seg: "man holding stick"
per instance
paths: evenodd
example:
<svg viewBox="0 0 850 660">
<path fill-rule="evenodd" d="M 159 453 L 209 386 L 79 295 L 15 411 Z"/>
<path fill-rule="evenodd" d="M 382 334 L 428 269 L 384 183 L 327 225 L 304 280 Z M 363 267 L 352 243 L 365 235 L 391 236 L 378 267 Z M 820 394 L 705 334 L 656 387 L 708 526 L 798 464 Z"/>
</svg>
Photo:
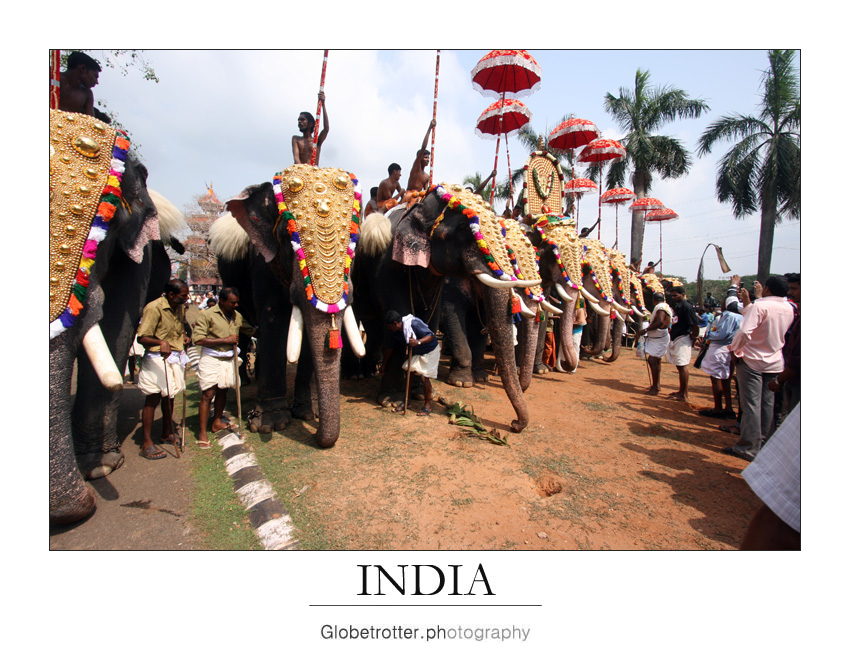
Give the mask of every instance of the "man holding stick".
<svg viewBox="0 0 850 660">
<path fill-rule="evenodd" d="M 212 446 L 208 437 L 207 428 L 211 405 L 213 409 L 213 418 L 211 428 L 213 433 L 228 428 L 228 424 L 221 421 L 226 402 L 227 390 L 232 387 L 238 387 L 236 369 L 234 369 L 234 351 L 239 341 L 239 333 L 249 336 L 254 333 L 254 328 L 248 324 L 237 310 L 239 303 L 239 291 L 233 287 L 225 287 L 220 292 L 219 303 L 208 309 L 201 312 L 194 329 L 195 344 L 201 347 L 201 356 L 198 366 L 199 385 L 202 393 L 199 407 L 200 429 L 197 442 L 199 448 L 208 450 Z"/>
<path fill-rule="evenodd" d="M 420 319 L 412 315 L 402 317 L 396 310 L 391 310 L 386 313 L 385 322 L 390 334 L 389 347 L 385 350 L 384 359 L 378 371 L 382 374 L 393 350 L 407 345 L 409 358 L 401 367 L 409 373 L 417 373 L 421 378 L 424 390 L 425 404 L 417 416 L 426 416 L 431 414 L 432 390 L 430 379 L 437 377 L 440 354 L 439 342 L 428 326 Z M 395 408 L 393 412 L 404 412 L 407 407 L 404 403 Z M 407 391 L 404 399 L 408 399 Z M 409 377 L 406 385 L 409 387 Z"/>
<path fill-rule="evenodd" d="M 154 447 L 151 434 L 153 419 L 157 405 L 161 405 L 163 420 L 161 440 L 178 445 L 172 416 L 174 396 L 185 389 L 184 366 L 188 361 L 184 348 L 189 339 L 184 330 L 185 316 L 185 303 L 189 296 L 188 286 L 182 279 L 172 279 L 166 285 L 163 296 L 145 306 L 137 333 L 139 342 L 145 349 L 137 386 L 146 396 L 142 414 L 143 442 L 139 455 L 150 460 L 164 459 L 167 453 Z"/>
<path fill-rule="evenodd" d="M 313 146 L 313 136 L 316 120 L 311 113 L 304 111 L 299 114 L 298 121 L 298 129 L 302 134 L 292 136 L 292 147 L 294 164 L 310 164 Z M 316 160 L 315 164 L 318 168 L 321 148 L 329 132 L 329 122 L 324 91 L 320 91 L 318 97 L 321 104 L 323 117 L 323 129 L 319 135 L 316 147 Z"/>
</svg>

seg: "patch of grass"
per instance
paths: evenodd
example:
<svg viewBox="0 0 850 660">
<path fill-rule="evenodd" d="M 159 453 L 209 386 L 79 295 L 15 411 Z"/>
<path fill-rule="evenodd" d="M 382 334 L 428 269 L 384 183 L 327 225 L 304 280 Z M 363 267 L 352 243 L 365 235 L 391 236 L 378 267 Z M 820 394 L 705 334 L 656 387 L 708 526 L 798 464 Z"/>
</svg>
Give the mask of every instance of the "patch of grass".
<svg viewBox="0 0 850 660">
<path fill-rule="evenodd" d="M 470 497 L 464 498 L 452 498 L 451 502 L 453 506 L 459 507 L 463 506 L 467 506 L 475 502 L 474 498 Z"/>
<path fill-rule="evenodd" d="M 582 403 L 588 410 L 595 411 L 616 411 L 620 407 L 610 404 L 588 401 L 583 401 Z"/>
</svg>

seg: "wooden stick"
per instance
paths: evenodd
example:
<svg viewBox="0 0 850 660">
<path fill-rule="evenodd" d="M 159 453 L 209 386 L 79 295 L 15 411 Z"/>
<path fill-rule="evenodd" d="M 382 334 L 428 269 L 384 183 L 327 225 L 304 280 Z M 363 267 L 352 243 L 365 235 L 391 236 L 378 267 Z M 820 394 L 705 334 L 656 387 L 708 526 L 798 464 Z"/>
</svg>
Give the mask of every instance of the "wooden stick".
<svg viewBox="0 0 850 660">
<path fill-rule="evenodd" d="M 166 398 L 168 401 L 168 413 L 171 427 L 173 432 L 173 403 L 170 396 L 170 390 L 168 382 L 168 374 L 167 357 L 162 356 L 166 386 Z M 181 458 L 180 452 L 176 438 L 172 441 L 178 458 Z M 163 425 L 165 425 L 165 419 L 163 419 Z M 168 437 L 174 437 L 173 433 Z"/>
<path fill-rule="evenodd" d="M 322 102 L 319 100 L 317 108 L 317 115 L 314 129 L 313 144 L 311 156 L 311 165 L 316 166 L 317 145 L 320 120 L 321 120 Z M 323 62 L 320 83 L 320 92 L 324 92 L 324 87 L 327 63 L 328 50 L 324 50 Z"/>
<path fill-rule="evenodd" d="M 237 400 L 238 433 L 241 438 L 242 432 L 241 419 L 242 415 L 240 383 L 238 369 L 238 349 L 236 345 L 234 345 L 233 350 L 234 354 L 233 359 L 235 381 L 235 385 Z"/>
<path fill-rule="evenodd" d="M 406 380 L 404 403 L 404 408 L 402 412 L 403 416 L 406 413 L 409 401 L 409 392 L 410 382 L 412 367 L 412 345 L 408 344 L 408 364 Z"/>
<path fill-rule="evenodd" d="M 433 111 L 433 119 L 436 123 L 439 75 L 440 55 L 440 51 L 438 48 L 437 53 L 436 62 L 435 85 Z M 435 140 L 436 126 L 432 129 L 432 133 L 430 167 L 430 172 L 429 187 L 433 185 L 434 160 Z"/>
</svg>

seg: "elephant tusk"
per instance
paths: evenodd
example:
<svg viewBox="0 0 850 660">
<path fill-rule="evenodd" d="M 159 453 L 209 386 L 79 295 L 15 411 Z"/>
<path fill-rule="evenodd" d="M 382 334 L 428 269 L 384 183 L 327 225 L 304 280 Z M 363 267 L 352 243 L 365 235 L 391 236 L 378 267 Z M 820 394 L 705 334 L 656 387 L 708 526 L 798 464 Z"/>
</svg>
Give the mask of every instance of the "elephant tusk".
<svg viewBox="0 0 850 660">
<path fill-rule="evenodd" d="M 297 362 L 300 356 L 301 345 L 302 341 L 304 324 L 303 315 L 299 307 L 293 306 L 292 310 L 288 335 L 286 353 L 288 362 L 293 363 Z"/>
<path fill-rule="evenodd" d="M 624 323 L 626 322 L 626 319 L 624 317 L 623 313 L 622 313 L 618 310 L 615 309 L 615 313 L 618 319 Z"/>
<path fill-rule="evenodd" d="M 559 296 L 565 303 L 570 301 L 571 297 L 560 283 L 556 282 L 555 284 L 556 290 Z"/>
<path fill-rule="evenodd" d="M 95 372 L 103 385 L 106 389 L 113 392 L 121 390 L 123 386 L 123 380 L 111 354 L 99 325 L 95 323 L 83 338 L 82 344 Z"/>
<path fill-rule="evenodd" d="M 549 312 L 553 315 L 557 316 L 561 314 L 563 310 L 560 309 L 556 306 L 550 303 L 544 299 L 540 301 L 540 304 L 543 309 Z"/>
<path fill-rule="evenodd" d="M 533 318 L 537 315 L 529 309 L 523 300 L 521 295 L 519 297 L 521 314 L 527 318 Z"/>
<path fill-rule="evenodd" d="M 640 317 L 644 316 L 644 313 L 640 311 L 640 309 L 634 305 L 631 305 L 631 309 L 633 314 L 640 318 Z"/>
<path fill-rule="evenodd" d="M 555 362 L 555 368 L 557 372 L 564 373 L 568 373 L 561 365 L 562 360 L 564 360 L 563 345 L 562 343 L 559 347 L 558 352 L 557 358 Z"/>
<path fill-rule="evenodd" d="M 590 294 L 587 289 L 583 287 L 579 287 L 581 294 L 590 302 L 599 303 L 599 299 Z"/>
<path fill-rule="evenodd" d="M 624 314 L 631 314 L 631 312 L 630 308 L 621 304 L 619 304 L 616 300 L 612 302 L 612 303 L 615 309 Z"/>
<path fill-rule="evenodd" d="M 588 300 L 588 303 L 595 312 L 603 316 L 607 316 L 611 313 L 609 311 L 605 311 L 599 304 L 591 300 Z"/>
<path fill-rule="evenodd" d="M 356 320 L 351 306 L 347 306 L 343 315 L 343 322 L 349 342 L 353 351 L 358 358 L 364 357 L 366 353 L 360 332 L 359 325 Z"/>
<path fill-rule="evenodd" d="M 513 287 L 526 288 L 536 286 L 542 283 L 542 280 L 526 281 L 528 280 L 516 280 L 508 281 L 495 278 L 485 273 L 476 273 L 475 276 L 480 282 L 492 288 L 515 288 Z"/>
</svg>

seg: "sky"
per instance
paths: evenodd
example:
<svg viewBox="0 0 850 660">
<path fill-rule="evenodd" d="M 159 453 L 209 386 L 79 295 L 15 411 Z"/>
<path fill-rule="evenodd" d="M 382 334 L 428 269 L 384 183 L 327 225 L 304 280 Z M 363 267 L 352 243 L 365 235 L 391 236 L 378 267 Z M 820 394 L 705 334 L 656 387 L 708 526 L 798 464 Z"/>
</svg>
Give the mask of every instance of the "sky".
<svg viewBox="0 0 850 660">
<path fill-rule="evenodd" d="M 222 202 L 250 185 L 272 180 L 272 175 L 292 163 L 291 144 L 299 111 L 316 112 L 323 51 L 150 50 L 144 53 L 161 82 L 145 81 L 136 69 L 123 76 L 116 69 L 105 68 L 94 92 L 129 130 L 149 171 L 149 184 L 182 209 L 211 184 Z M 710 123 L 728 113 L 757 114 L 762 71 L 768 64 L 765 50 L 530 50 L 542 69 L 541 87 L 521 100 L 532 113 L 531 124 L 538 133 L 549 134 L 566 114 L 592 120 L 607 138 L 622 139 L 623 133 L 603 108 L 605 93 L 619 95 L 621 86 L 633 90 L 636 69 L 649 70 L 651 85 L 678 87 L 711 106 L 700 118 L 667 123 L 660 133 L 678 138 L 692 154 L 693 162 L 689 175 L 667 182 L 656 176 L 650 193 L 680 215 L 676 221 L 646 225 L 643 263 L 663 257 L 664 272 L 695 280 L 702 253 L 710 242 L 721 246 L 732 271 L 744 275 L 756 273 L 760 215 L 735 220 L 730 205 L 717 202 L 715 192 L 716 163 L 732 144 L 720 143 L 711 154 L 700 158 L 694 153 L 698 138 Z M 433 113 L 436 50 L 386 51 L 330 50 L 325 85 L 330 132 L 321 154 L 321 167 L 342 167 L 358 176 L 366 200 L 370 189 L 386 177 L 390 162 L 401 164 L 403 186 Z M 476 171 L 486 175 L 493 169 L 497 143 L 474 133 L 478 117 L 495 100 L 472 89 L 471 71 L 488 50 L 441 50 L 433 179 L 457 184 Z M 800 223 L 786 220 L 776 227 L 771 272 L 800 272 Z M 609 247 L 618 242 L 628 255 L 631 215 L 625 206 L 615 209 L 603 204 L 601 240 Z M 579 226 L 589 226 L 597 216 L 598 192 L 584 195 L 579 206 Z M 507 140 L 512 169 L 521 168 L 529 154 L 516 138 Z M 711 279 L 724 277 L 712 249 L 705 256 L 704 276 Z M 504 139 L 497 157 L 500 180 L 508 174 Z M 497 213 L 503 211 L 504 202 L 496 202 Z M 585 175 L 579 164 L 575 176 Z"/>
</svg>

